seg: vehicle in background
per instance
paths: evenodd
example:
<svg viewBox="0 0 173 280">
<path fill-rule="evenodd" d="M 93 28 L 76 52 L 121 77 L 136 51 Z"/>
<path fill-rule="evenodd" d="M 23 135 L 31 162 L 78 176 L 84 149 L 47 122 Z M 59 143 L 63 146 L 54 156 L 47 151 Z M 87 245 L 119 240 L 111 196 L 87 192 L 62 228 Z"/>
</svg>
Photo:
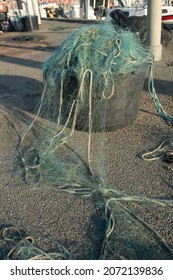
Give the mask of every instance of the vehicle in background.
<svg viewBox="0 0 173 280">
<path fill-rule="evenodd" d="M 51 10 L 52 13 L 54 13 L 56 8 L 57 8 L 57 3 L 55 2 L 51 3 L 43 3 L 39 4 L 39 10 L 41 19 L 42 18 L 46 18 Z"/>
</svg>

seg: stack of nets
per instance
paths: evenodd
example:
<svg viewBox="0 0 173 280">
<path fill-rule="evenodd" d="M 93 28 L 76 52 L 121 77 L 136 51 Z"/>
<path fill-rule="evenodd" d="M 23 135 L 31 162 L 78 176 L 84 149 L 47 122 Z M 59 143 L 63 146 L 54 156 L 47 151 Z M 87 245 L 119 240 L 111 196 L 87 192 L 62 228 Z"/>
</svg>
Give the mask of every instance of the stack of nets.
<svg viewBox="0 0 173 280">
<path fill-rule="evenodd" d="M 100 113 L 100 108 L 104 100 L 110 100 L 115 94 L 116 90 L 125 79 L 130 76 L 135 74 L 137 70 L 144 69 L 147 65 L 152 64 L 152 57 L 148 50 L 142 47 L 137 37 L 131 32 L 117 29 L 110 23 L 89 26 L 79 29 L 76 33 L 71 35 L 55 52 L 47 61 L 44 65 L 43 69 L 43 73 L 45 84 L 45 97 L 42 103 L 43 115 L 46 110 L 46 117 L 56 122 L 65 126 L 71 127 L 71 134 L 75 128 L 81 130 L 90 132 L 96 129 L 94 125 Z M 106 127 L 102 126 L 102 130 L 106 130 Z"/>
<path fill-rule="evenodd" d="M 118 87 L 116 78 L 123 80 L 128 76 L 134 74 L 137 70 L 152 64 L 153 60 L 151 53 L 145 48 L 141 44 L 136 35 L 129 31 L 117 29 L 110 23 L 87 26 L 79 29 L 65 40 L 62 44 L 45 63 L 43 67 L 44 89 L 34 120 L 27 128 L 23 134 L 19 148 L 22 150 L 22 158 L 27 174 L 34 173 L 36 179 L 35 182 L 40 180 L 40 168 L 44 169 L 42 175 L 54 184 L 61 184 L 94 185 L 93 180 L 87 175 L 93 173 L 90 163 L 91 135 L 93 130 L 93 124 L 97 118 L 101 111 L 103 111 L 103 123 L 106 118 L 105 108 L 101 106 L 103 100 L 111 100 L 115 93 L 115 87 Z M 56 153 L 73 136 L 76 129 L 88 132 L 88 163 L 86 166 L 79 157 L 71 158 L 63 152 L 57 158 Z M 52 127 L 46 127 L 45 123 L 43 130 L 38 126 L 39 116 L 52 122 Z M 78 168 L 78 176 L 72 174 L 69 169 L 75 160 L 76 169 Z M 36 137 L 31 140 L 32 146 L 26 141 L 27 135 L 31 134 L 31 130 L 34 131 Z M 58 181 L 52 174 L 58 174 Z M 107 128 L 103 125 L 102 132 Z M 83 176 L 81 178 L 79 173 Z"/>
<path fill-rule="evenodd" d="M 161 258 L 168 259 L 173 258 L 173 253 L 160 236 L 141 220 L 128 210 L 124 202 L 142 202 L 155 204 L 159 207 L 173 207 L 173 201 L 160 201 L 127 195 L 115 190 L 115 186 L 107 186 L 101 173 L 92 166 L 91 147 L 93 128 L 93 123 L 99 112 L 93 105 L 96 99 L 98 104 L 103 100 L 111 100 L 115 92 L 115 77 L 124 78 L 134 73 L 140 67 L 153 64 L 153 59 L 150 53 L 140 42 L 136 35 L 127 30 L 116 29 L 111 23 L 105 23 L 80 28 L 68 38 L 62 44 L 45 63 L 43 67 L 44 90 L 37 108 L 36 116 L 24 131 L 20 141 L 19 150 L 23 165 L 23 169 L 26 182 L 32 185 L 51 186 L 62 189 L 68 193 L 83 196 L 92 196 L 97 204 L 104 209 L 106 223 L 105 236 L 100 259 L 157 259 Z M 87 143 L 79 142 L 80 137 L 83 132 L 87 133 Z M 126 231 L 121 230 L 124 224 Z M 81 155 L 86 150 L 86 156 Z M 73 148 L 68 143 L 72 143 Z M 99 153 L 98 158 L 102 156 Z"/>
</svg>

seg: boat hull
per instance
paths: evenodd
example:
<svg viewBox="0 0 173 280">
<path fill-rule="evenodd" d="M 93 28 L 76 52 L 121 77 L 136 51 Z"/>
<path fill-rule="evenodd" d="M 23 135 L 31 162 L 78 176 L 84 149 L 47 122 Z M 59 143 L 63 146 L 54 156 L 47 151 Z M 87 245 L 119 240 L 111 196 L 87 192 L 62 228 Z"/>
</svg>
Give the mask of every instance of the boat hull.
<svg viewBox="0 0 173 280">
<path fill-rule="evenodd" d="M 162 22 L 166 24 L 173 24 L 173 14 L 169 15 L 162 16 Z"/>
</svg>

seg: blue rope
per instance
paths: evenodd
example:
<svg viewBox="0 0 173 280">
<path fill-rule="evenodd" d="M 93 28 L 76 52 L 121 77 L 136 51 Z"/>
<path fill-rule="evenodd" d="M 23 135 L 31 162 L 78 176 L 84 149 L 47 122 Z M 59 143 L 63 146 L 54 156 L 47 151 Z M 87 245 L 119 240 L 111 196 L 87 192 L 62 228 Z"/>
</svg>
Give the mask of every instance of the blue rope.
<svg viewBox="0 0 173 280">
<path fill-rule="evenodd" d="M 160 103 L 159 99 L 157 95 L 154 87 L 153 72 L 153 62 L 150 66 L 150 73 L 148 81 L 148 88 L 150 96 L 152 97 L 158 113 L 159 113 L 161 117 L 167 120 L 168 122 L 173 123 L 173 116 L 172 116 L 165 112 L 165 111 Z"/>
</svg>

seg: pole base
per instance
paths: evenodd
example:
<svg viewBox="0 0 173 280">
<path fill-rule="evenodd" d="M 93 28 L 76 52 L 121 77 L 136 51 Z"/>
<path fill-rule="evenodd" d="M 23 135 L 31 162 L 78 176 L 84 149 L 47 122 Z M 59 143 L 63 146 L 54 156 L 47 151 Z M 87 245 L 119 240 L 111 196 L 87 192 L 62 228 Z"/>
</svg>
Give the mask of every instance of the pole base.
<svg viewBox="0 0 173 280">
<path fill-rule="evenodd" d="M 160 61 L 162 57 L 162 45 L 160 44 L 161 45 L 153 46 L 149 46 L 149 48 L 154 57 L 154 61 Z"/>
</svg>

